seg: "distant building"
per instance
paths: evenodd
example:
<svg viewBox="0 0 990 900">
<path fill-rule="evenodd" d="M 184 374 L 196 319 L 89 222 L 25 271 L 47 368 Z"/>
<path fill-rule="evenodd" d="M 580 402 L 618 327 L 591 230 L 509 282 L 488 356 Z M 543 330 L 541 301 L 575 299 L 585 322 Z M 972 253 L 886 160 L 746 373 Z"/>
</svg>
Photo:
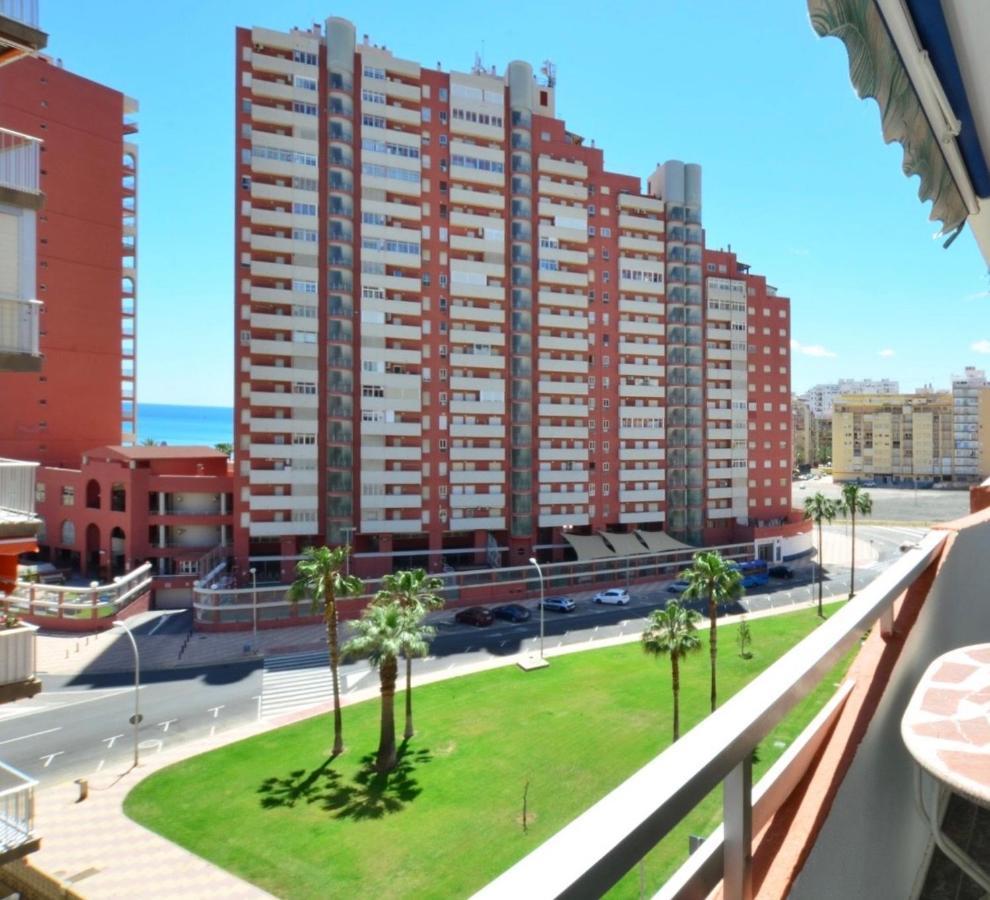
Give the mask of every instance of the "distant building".
<svg viewBox="0 0 990 900">
<path fill-rule="evenodd" d="M 37 509 L 46 526 L 39 540 L 45 558 L 57 565 L 86 573 L 95 579 L 109 580 L 147 562 L 153 563 L 156 606 L 190 605 L 192 583 L 227 560 L 233 525 L 233 478 L 226 453 L 207 447 L 137 447 L 107 446 L 88 450 L 79 469 L 43 467 L 37 471 Z"/>
<path fill-rule="evenodd" d="M 832 418 L 832 443 L 833 475 L 836 481 L 863 479 L 888 483 L 953 481 L 954 450 L 953 433 L 953 395 L 947 391 L 938 393 L 887 395 L 845 395 L 835 400 Z"/>
<path fill-rule="evenodd" d="M 985 448 L 983 424 L 987 422 L 985 411 L 981 414 L 981 406 L 985 409 L 990 400 L 990 384 L 987 380 L 985 371 L 967 366 L 962 375 L 954 375 L 952 380 L 954 457 L 954 480 L 976 484 L 989 474 L 985 461 L 981 456 L 985 457 L 990 448 Z"/>
<path fill-rule="evenodd" d="M 796 396 L 792 397 L 794 466 L 801 467 L 815 465 L 820 461 L 818 457 L 818 424 L 808 404 Z"/>
<path fill-rule="evenodd" d="M 891 395 L 899 393 L 899 382 L 887 379 L 873 380 L 840 379 L 836 384 L 818 384 L 799 396 L 809 407 L 816 419 L 831 419 L 834 401 L 838 396 L 848 395 L 874 394 L 881 395 Z"/>
<path fill-rule="evenodd" d="M 0 134 L 0 173 L 34 173 L 35 182 L 26 192 L 45 199 L 41 211 L 14 204 L 14 216 L 10 214 L 10 199 L 0 174 L 0 328 L 7 330 L 14 317 L 11 304 L 17 302 L 20 334 L 40 335 L 40 355 L 13 371 L 0 372 L 0 455 L 56 466 L 78 467 L 83 453 L 90 447 L 133 441 L 135 416 L 136 190 L 137 147 L 132 141 L 137 104 L 119 92 L 69 72 L 51 58 L 27 57 L 0 67 L 0 128 L 11 130 Z M 43 137 L 43 165 L 22 165 L 29 154 L 37 154 Z M 6 265 L 10 254 L 20 254 L 16 285 L 12 281 L 14 268 Z"/>
<path fill-rule="evenodd" d="M 359 572 L 390 570 L 396 559 L 437 569 L 446 561 L 523 563 L 535 553 L 564 546 L 564 531 L 662 529 L 693 543 L 730 538 L 736 529 L 785 520 L 790 510 L 790 303 L 731 253 L 705 248 L 700 166 L 670 160 L 646 180 L 607 170 L 603 153 L 556 118 L 553 66 L 540 79 L 527 62 L 510 62 L 502 75 L 477 65 L 472 72 L 450 72 L 403 58 L 356 35 L 353 23 L 333 17 L 307 30 L 238 29 L 236 85 L 236 557 L 242 572 L 250 558 L 289 559 L 313 542 L 353 543 Z"/>
</svg>

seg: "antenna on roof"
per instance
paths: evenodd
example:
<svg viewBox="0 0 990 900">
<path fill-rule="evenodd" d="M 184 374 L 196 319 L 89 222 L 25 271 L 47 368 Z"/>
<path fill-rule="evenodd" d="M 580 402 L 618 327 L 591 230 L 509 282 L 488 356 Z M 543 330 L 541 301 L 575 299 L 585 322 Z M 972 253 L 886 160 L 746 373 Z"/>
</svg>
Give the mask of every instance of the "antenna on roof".
<svg viewBox="0 0 990 900">
<path fill-rule="evenodd" d="M 476 75 L 484 74 L 485 68 L 483 61 L 483 43 L 482 46 L 482 52 L 480 53 L 476 51 L 474 58 L 474 62 L 472 66 L 472 73 Z"/>
<path fill-rule="evenodd" d="M 556 81 L 556 65 L 551 59 L 545 59 L 541 68 L 541 72 L 545 77 L 545 86 L 549 88 L 555 87 Z"/>
</svg>

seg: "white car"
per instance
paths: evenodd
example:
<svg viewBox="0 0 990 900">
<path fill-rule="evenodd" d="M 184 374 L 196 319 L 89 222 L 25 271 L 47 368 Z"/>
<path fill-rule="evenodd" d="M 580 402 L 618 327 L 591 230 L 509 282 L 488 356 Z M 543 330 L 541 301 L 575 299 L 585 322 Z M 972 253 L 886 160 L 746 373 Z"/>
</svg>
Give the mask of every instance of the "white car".
<svg viewBox="0 0 990 900">
<path fill-rule="evenodd" d="M 595 595 L 593 602 L 600 604 L 625 605 L 630 602 L 630 595 L 626 590 L 617 588 L 606 590 Z"/>
</svg>

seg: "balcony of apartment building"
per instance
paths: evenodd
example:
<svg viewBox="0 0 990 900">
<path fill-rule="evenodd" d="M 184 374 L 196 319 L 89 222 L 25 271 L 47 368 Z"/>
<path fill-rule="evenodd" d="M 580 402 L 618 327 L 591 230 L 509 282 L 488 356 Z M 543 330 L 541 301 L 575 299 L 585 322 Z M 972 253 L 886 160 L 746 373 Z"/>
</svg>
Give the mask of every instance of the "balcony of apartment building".
<svg viewBox="0 0 990 900">
<path fill-rule="evenodd" d="M 42 525 L 35 512 L 35 481 L 36 463 L 0 458 L 0 589 L 8 582 L 12 582 L 16 576 L 17 555 L 24 552 L 31 552 L 36 549 L 35 539 Z"/>
<path fill-rule="evenodd" d="M 36 54 L 47 46 L 47 34 L 40 29 L 38 0 L 0 0 L 0 66 L 8 64 L 28 55 Z"/>
<path fill-rule="evenodd" d="M 173 525 L 188 522 L 195 524 L 222 524 L 222 520 L 232 518 L 232 495 L 224 492 L 170 491 L 149 491 L 148 498 L 148 511 L 149 521 L 155 524 Z"/>
</svg>

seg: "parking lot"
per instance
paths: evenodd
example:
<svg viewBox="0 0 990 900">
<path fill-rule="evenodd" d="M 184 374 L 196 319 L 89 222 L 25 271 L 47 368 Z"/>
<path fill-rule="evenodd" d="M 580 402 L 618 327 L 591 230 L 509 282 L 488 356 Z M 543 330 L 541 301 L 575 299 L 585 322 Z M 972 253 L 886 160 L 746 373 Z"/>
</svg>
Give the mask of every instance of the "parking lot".
<svg viewBox="0 0 990 900">
<path fill-rule="evenodd" d="M 877 487 L 865 488 L 873 502 L 872 520 L 887 522 L 933 523 L 953 520 L 969 513 L 969 492 L 965 490 L 914 489 L 910 487 L 906 488 Z M 830 477 L 794 482 L 792 486 L 793 505 L 798 509 L 803 508 L 805 498 L 819 491 L 829 498 L 835 500 L 841 497 L 841 484 L 833 484 Z"/>
</svg>

